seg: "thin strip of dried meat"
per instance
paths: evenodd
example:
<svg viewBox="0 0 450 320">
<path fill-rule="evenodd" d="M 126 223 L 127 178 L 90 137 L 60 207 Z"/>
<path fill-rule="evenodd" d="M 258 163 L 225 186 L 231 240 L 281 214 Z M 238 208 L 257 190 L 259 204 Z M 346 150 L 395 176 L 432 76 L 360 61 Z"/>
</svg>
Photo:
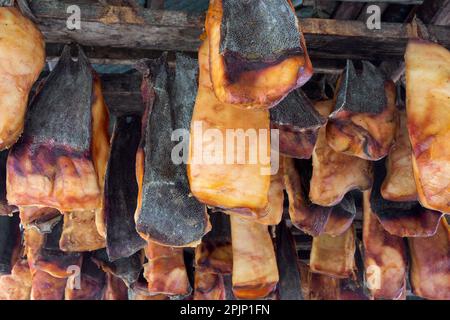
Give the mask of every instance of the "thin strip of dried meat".
<svg viewBox="0 0 450 320">
<path fill-rule="evenodd" d="M 396 89 L 392 81 L 384 79 L 384 75 L 377 68 L 367 61 L 362 62 L 363 68 L 362 73 L 357 73 L 351 61 L 347 59 L 347 66 L 337 86 L 334 111 L 330 115 L 326 130 L 327 143 L 336 151 L 370 160 L 378 160 L 387 155 L 394 140 L 397 122 L 396 117 Z"/>
<path fill-rule="evenodd" d="M 433 235 L 435 233 L 442 215 L 440 212 L 427 209 L 422 207 L 420 203 L 416 201 L 406 201 L 402 202 L 386 200 L 381 196 L 381 187 L 386 175 L 386 170 L 384 160 L 374 162 L 374 183 L 371 191 L 370 202 L 372 210 L 377 216 L 385 230 L 391 234 L 402 237 L 425 237 Z"/>
<path fill-rule="evenodd" d="M 384 199 L 394 201 L 417 201 L 418 196 L 417 192 L 416 183 L 414 179 L 412 160 L 412 150 L 407 129 L 406 111 L 399 111 L 399 123 L 394 144 L 391 149 L 386 160 L 386 165 L 387 173 L 384 181 L 381 187 L 381 194 Z"/>
<path fill-rule="evenodd" d="M 3 151 L 1 152 L 0 153 L 0 216 L 3 215 L 12 215 L 13 213 L 18 211 L 18 207 L 9 205 L 7 200 L 6 193 L 6 164 L 8 153 L 8 151 Z"/>
<path fill-rule="evenodd" d="M 104 175 L 109 154 L 109 141 L 108 132 L 109 114 L 102 95 L 100 81 L 82 50 L 78 47 L 78 58 L 75 62 L 71 56 L 70 47 L 66 46 L 57 65 L 50 74 L 31 104 L 26 123 L 24 133 L 19 142 L 11 149 L 7 164 L 7 195 L 9 203 L 21 206 L 29 206 L 52 207 L 64 212 L 95 210 L 101 208 Z"/>
<path fill-rule="evenodd" d="M 0 142 L 0 151 L 8 148 L 16 142 L 23 130 L 24 126 L 28 102 L 28 96 L 34 83 L 37 79 L 45 64 L 45 45 L 43 37 L 41 33 L 37 27 L 17 9 L 13 7 L 5 7 L 0 5 L 0 33 L 2 36 L 2 40 L 0 44 Z"/>
<path fill-rule="evenodd" d="M 365 276 L 368 288 L 373 298 L 378 299 L 400 299 L 406 287 L 407 260 L 405 244 L 403 238 L 389 234 L 383 227 L 378 220 L 377 216 L 372 212 L 370 205 L 370 191 L 366 191 L 363 196 L 364 200 L 363 234 L 364 252 Z"/>
<path fill-rule="evenodd" d="M 199 86 L 191 123 L 190 138 L 190 147 L 188 167 L 188 172 L 190 187 L 193 194 L 198 200 L 208 205 L 225 209 L 239 210 L 243 214 L 251 215 L 258 212 L 267 206 L 270 183 L 270 123 L 268 111 L 248 110 L 238 109 L 233 105 L 220 102 L 215 95 L 209 74 L 208 43 L 206 38 L 199 50 Z"/>
<path fill-rule="evenodd" d="M 21 235 L 19 226 L 20 222 L 19 218 L 16 214 L 11 217 L 7 216 L 0 216 L 0 275 L 10 274 L 13 266 L 14 265 L 17 252 L 17 249 L 20 245 L 20 241 Z"/>
<path fill-rule="evenodd" d="M 111 151 L 107 169 L 105 185 L 104 200 L 104 212 L 106 221 L 107 247 L 108 256 L 113 261 L 120 258 L 126 258 L 145 247 L 146 243 L 137 233 L 134 218 L 137 202 L 138 187 L 135 176 L 136 170 L 136 163 L 135 158 L 141 135 L 141 118 L 137 116 L 124 116 L 116 119 L 116 122 L 112 139 Z"/>
<path fill-rule="evenodd" d="M 195 99 L 196 89 L 197 61 L 182 55 L 177 56 L 176 69 L 173 77 L 168 71 L 165 55 L 160 59 L 151 62 L 144 69 L 144 78 L 142 88 L 145 105 L 141 140 L 136 159 L 136 172 L 139 189 L 137 207 L 135 217 L 137 231 L 146 240 L 169 246 L 196 246 L 200 241 L 202 236 L 209 231 L 209 224 L 205 206 L 191 196 L 185 167 L 181 158 L 179 162 L 175 164 L 175 158 L 180 154 L 172 156 L 176 143 L 171 139 L 175 129 L 188 130 Z M 183 140 L 182 145 L 188 146 L 187 141 Z"/>
<path fill-rule="evenodd" d="M 214 84 L 214 91 L 219 100 L 226 103 L 231 103 L 250 108 L 266 108 L 274 106 L 292 90 L 304 84 L 312 75 L 312 67 L 294 9 L 290 1 L 284 0 L 247 1 L 231 0 L 215 0 L 210 2 L 205 25 L 207 35 L 210 40 L 209 46 L 212 84 Z"/>
<path fill-rule="evenodd" d="M 371 186 L 372 182 L 372 173 L 370 161 L 343 153 L 334 151 L 328 144 L 326 138 L 326 128 L 324 127 L 319 130 L 317 141 L 312 154 L 312 160 L 313 166 L 310 184 L 309 198 L 314 203 L 323 206 L 333 206 L 339 203 L 347 192 L 354 189 L 365 190 Z M 315 106 L 322 116 L 328 116 L 332 108 L 332 100 L 316 102 Z"/>
<path fill-rule="evenodd" d="M 29 300 L 31 292 L 31 275 L 27 259 L 19 258 L 15 264 L 10 275 L 0 275 L 0 300 Z"/>
<path fill-rule="evenodd" d="M 450 115 L 448 111 L 450 107 L 450 52 L 445 48 L 435 43 L 419 40 L 410 40 L 405 53 L 406 71 L 406 97 L 407 123 L 412 149 L 413 170 L 420 202 L 424 207 L 450 214 L 450 148 L 449 144 L 450 136 Z"/>
<path fill-rule="evenodd" d="M 430 237 L 422 237 L 408 238 L 411 259 L 410 280 L 413 293 L 418 296 L 428 299 L 446 300 L 450 300 L 450 229 L 446 220 L 442 219 L 438 227 L 436 234 Z"/>
<path fill-rule="evenodd" d="M 267 226 L 252 222 L 241 218 L 235 215 L 230 215 L 232 239 L 233 259 L 233 269 L 232 276 L 233 292 L 236 298 L 243 299 L 253 299 L 264 298 L 271 294 L 275 289 L 279 280 L 279 276 L 273 244 Z"/>
<path fill-rule="evenodd" d="M 297 89 L 292 92 L 275 107 L 270 110 L 271 128 L 279 130 L 279 150 L 283 155 L 296 158 L 305 159 L 310 158 L 317 140 L 319 129 L 326 124 L 326 118 L 316 111 L 312 103 L 301 89 Z"/>
</svg>

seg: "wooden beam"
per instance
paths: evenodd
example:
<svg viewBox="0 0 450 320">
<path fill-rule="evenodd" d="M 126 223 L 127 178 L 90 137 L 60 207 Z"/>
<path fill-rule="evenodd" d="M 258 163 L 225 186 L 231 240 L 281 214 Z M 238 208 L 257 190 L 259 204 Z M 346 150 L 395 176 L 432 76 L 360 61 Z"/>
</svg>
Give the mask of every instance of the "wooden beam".
<svg viewBox="0 0 450 320">
<path fill-rule="evenodd" d="M 81 30 L 67 30 L 66 25 L 66 20 L 69 15 L 66 11 L 68 3 L 61 1 L 40 0 L 31 2 L 31 9 L 40 21 L 39 25 L 48 43 L 64 43 L 75 41 L 86 46 L 129 48 L 148 50 L 186 51 L 191 52 L 196 51 L 200 43 L 200 36 L 203 31 L 204 15 L 190 14 L 185 12 L 143 9 L 137 12 L 129 8 L 97 4 L 80 4 L 81 14 Z M 363 21 L 340 21 L 324 19 L 303 19 L 300 23 L 305 36 L 308 48 L 312 57 L 329 58 L 377 59 L 402 57 L 409 37 L 410 26 L 406 24 L 388 23 L 381 23 L 381 30 L 369 30 Z M 441 44 L 450 49 L 450 28 L 441 26 L 429 26 L 429 30 Z"/>
</svg>

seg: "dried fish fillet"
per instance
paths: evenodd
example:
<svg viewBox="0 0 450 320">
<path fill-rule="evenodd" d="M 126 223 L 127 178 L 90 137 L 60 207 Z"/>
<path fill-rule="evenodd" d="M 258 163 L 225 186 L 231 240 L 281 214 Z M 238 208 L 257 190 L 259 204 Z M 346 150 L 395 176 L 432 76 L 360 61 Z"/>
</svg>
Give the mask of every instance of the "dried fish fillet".
<svg viewBox="0 0 450 320">
<path fill-rule="evenodd" d="M 385 81 L 383 74 L 375 66 L 363 60 L 363 69 L 361 74 L 357 73 L 351 61 L 347 59 L 347 66 L 343 75 L 337 84 L 338 89 L 335 98 L 335 109 L 330 115 L 326 131 L 327 142 L 336 152 L 340 152 L 369 160 L 378 160 L 387 155 L 394 140 L 397 118 L 395 101 L 396 97 L 395 85 L 390 81 Z"/>
<path fill-rule="evenodd" d="M 314 203 L 323 206 L 333 206 L 339 203 L 343 198 L 347 192 L 354 189 L 365 190 L 371 186 L 372 182 L 372 172 L 370 162 L 364 159 L 334 151 L 328 144 L 326 138 L 326 128 L 320 128 L 318 135 L 317 142 L 314 147 L 312 155 L 313 168 L 310 183 L 309 199 Z M 328 116 L 332 108 L 332 100 L 316 102 L 315 106 L 322 116 Z"/>
<path fill-rule="evenodd" d="M 109 153 L 108 121 L 109 115 L 102 96 L 100 80 L 91 67 L 83 51 L 79 47 L 77 62 L 72 59 L 69 46 L 66 46 L 58 63 L 49 76 L 31 104 L 23 136 L 10 152 L 7 164 L 7 193 L 9 203 L 21 206 L 53 207 L 63 212 L 95 210 L 101 207 L 104 172 Z"/>
<path fill-rule="evenodd" d="M 449 111 L 450 105 L 450 52 L 445 48 L 435 43 L 418 40 L 411 40 L 408 44 L 405 55 L 406 69 L 406 96 L 407 122 L 413 155 L 413 170 L 420 202 L 424 207 L 450 214 L 450 147 L 449 143 L 450 137 L 450 115 Z"/>
<path fill-rule="evenodd" d="M 411 263 L 410 280 L 412 288 L 414 294 L 427 299 L 450 300 L 450 229 L 448 224 L 445 219 L 442 219 L 437 231 L 435 235 L 425 238 L 408 238 L 409 247 L 411 256 Z"/>
<path fill-rule="evenodd" d="M 233 270 L 232 274 L 233 292 L 236 298 L 243 299 L 255 299 L 267 297 L 276 287 L 279 280 L 278 270 L 276 260 L 273 244 L 267 226 L 252 222 L 241 218 L 235 215 L 230 215 L 231 224 L 233 259 Z"/>
<path fill-rule="evenodd" d="M 274 106 L 292 90 L 304 84 L 312 75 L 312 67 L 292 4 L 286 0 L 271 0 L 246 2 L 237 0 L 215 0 L 210 2 L 205 25 L 206 33 L 210 41 L 209 45 L 211 72 L 211 78 L 217 98 L 224 103 L 230 103 L 249 108 L 268 108 Z"/>
<path fill-rule="evenodd" d="M 196 246 L 200 241 L 203 235 L 209 231 L 209 224 L 205 206 L 191 196 L 185 166 L 180 158 L 180 163 L 175 163 L 172 154 L 177 147 L 176 143 L 171 141 L 174 130 L 179 129 L 188 130 L 192 113 L 196 91 L 196 84 L 197 64 L 195 60 L 179 54 L 177 58 L 175 74 L 172 81 L 167 66 L 165 56 L 158 60 L 152 62 L 144 69 L 143 95 L 146 106 L 143 122 L 142 136 L 136 159 L 136 172 L 139 190 L 137 207 L 135 217 L 137 231 L 144 239 L 164 245 L 180 247 L 185 246 Z M 152 80 L 144 74 L 152 74 Z M 182 144 L 187 146 L 187 142 L 183 140 Z M 147 97 L 153 97 L 151 102 Z"/>
<path fill-rule="evenodd" d="M 16 142 L 23 130 L 24 126 L 29 94 L 34 83 L 37 79 L 45 64 L 45 45 L 43 37 L 38 28 L 17 9 L 13 7 L 8 7 L 0 6 L 0 33 L 2 37 L 0 44 L 0 130 L 0 151 L 8 148 Z"/>
<path fill-rule="evenodd" d="M 200 71 L 198 92 L 191 124 L 188 172 L 190 187 L 193 194 L 198 200 L 211 206 L 228 209 L 238 210 L 249 215 L 267 206 L 270 183 L 270 124 L 268 111 L 248 110 L 237 109 L 234 105 L 221 103 L 215 96 L 209 74 L 208 40 L 205 40 L 199 50 L 199 63 Z M 227 130 L 233 132 L 232 141 L 233 148 L 223 145 Z"/>
</svg>

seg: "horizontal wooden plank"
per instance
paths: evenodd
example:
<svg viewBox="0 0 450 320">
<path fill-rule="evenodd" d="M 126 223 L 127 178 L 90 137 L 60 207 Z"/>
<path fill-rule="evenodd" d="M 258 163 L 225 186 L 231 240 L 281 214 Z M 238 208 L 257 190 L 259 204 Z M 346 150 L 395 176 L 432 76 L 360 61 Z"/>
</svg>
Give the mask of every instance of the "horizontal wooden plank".
<svg viewBox="0 0 450 320">
<path fill-rule="evenodd" d="M 204 15 L 173 11 L 142 9 L 138 11 L 128 7 L 116 7 L 109 5 L 79 3 L 81 18 L 81 30 L 69 30 L 66 25 L 67 19 L 70 15 L 67 11 L 68 6 L 76 2 L 42 0 L 31 2 L 31 9 L 39 20 L 39 25 L 48 43 L 65 43 L 74 41 L 86 46 L 129 48 L 133 48 L 145 50 L 162 50 L 195 52 L 200 44 L 200 36 L 203 31 Z M 334 58 L 373 59 L 399 58 L 403 55 L 406 44 L 411 35 L 411 26 L 394 23 L 381 23 L 381 30 L 369 30 L 363 21 L 341 21 L 325 19 L 302 19 L 300 23 L 303 30 L 309 51 L 312 57 L 333 59 Z M 450 28 L 442 26 L 429 26 L 428 30 L 443 45 L 450 49 Z"/>
</svg>

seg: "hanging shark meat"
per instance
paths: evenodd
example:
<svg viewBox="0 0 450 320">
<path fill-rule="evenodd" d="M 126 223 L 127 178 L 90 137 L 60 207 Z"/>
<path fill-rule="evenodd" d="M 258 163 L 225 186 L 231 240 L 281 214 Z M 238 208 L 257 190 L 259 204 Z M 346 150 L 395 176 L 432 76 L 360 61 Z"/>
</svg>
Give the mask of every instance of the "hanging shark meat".
<svg viewBox="0 0 450 320">
<path fill-rule="evenodd" d="M 405 243 L 402 238 L 388 233 L 379 222 L 377 217 L 372 211 L 370 205 L 370 191 L 366 191 L 363 196 L 364 198 L 363 236 L 364 250 L 364 260 L 366 276 L 366 282 L 373 298 L 378 299 L 400 299 L 406 287 L 407 260 Z"/>
<path fill-rule="evenodd" d="M 231 224 L 233 259 L 233 269 L 232 276 L 233 292 L 236 298 L 243 299 L 253 299 L 264 298 L 271 294 L 275 289 L 279 280 L 278 270 L 276 260 L 273 244 L 267 226 L 252 222 L 241 218 L 235 215 L 230 215 Z"/>
<path fill-rule="evenodd" d="M 408 44 L 405 55 L 406 69 L 406 97 L 407 125 L 412 148 L 413 171 L 418 193 L 419 200 L 424 207 L 450 214 L 450 147 L 449 143 L 450 137 L 450 115 L 448 111 L 450 107 L 450 52 L 445 48 L 435 43 L 418 40 L 411 40 Z"/>
<path fill-rule="evenodd" d="M 19 258 L 16 262 L 14 266 L 10 275 L 0 275 L 0 300 L 29 300 L 31 291 L 31 275 L 27 259 Z"/>
<path fill-rule="evenodd" d="M 28 102 L 28 97 L 34 83 L 44 67 L 45 63 L 45 45 L 43 37 L 38 28 L 15 7 L 7 7 L 0 3 L 0 33 L 2 37 L 0 44 L 0 142 L 0 151 L 8 148 L 16 142 L 23 130 L 24 126 Z"/>
<path fill-rule="evenodd" d="M 306 48 L 305 42 L 293 6 L 289 0 L 260 0 L 247 2 L 236 0 L 215 0 L 210 2 L 205 24 L 206 34 L 210 40 L 209 45 L 211 72 L 211 77 L 215 94 L 221 102 L 234 104 L 247 108 L 268 108 L 274 106 L 292 90 L 303 85 L 312 75 L 312 66 Z"/>
<path fill-rule="evenodd" d="M 146 243 L 139 235 L 136 231 L 136 225 L 134 219 L 134 213 L 136 209 L 137 201 L 138 187 L 135 176 L 136 170 L 136 163 L 135 158 L 141 135 L 141 118 L 137 116 L 124 116 L 117 118 L 112 139 L 111 152 L 106 174 L 105 189 L 104 208 L 106 223 L 106 233 L 107 249 L 108 255 L 111 260 L 128 257 L 145 247 Z"/>
<path fill-rule="evenodd" d="M 139 190 L 137 207 L 135 217 L 137 231 L 144 239 L 164 245 L 180 247 L 185 246 L 196 246 L 200 241 L 202 236 L 209 231 L 209 224 L 205 206 L 190 195 L 189 186 L 185 165 L 179 154 L 172 158 L 173 149 L 177 144 L 172 142 L 172 135 L 176 129 L 188 130 L 196 93 L 197 62 L 189 57 L 177 54 L 175 75 L 169 74 L 166 61 L 166 55 L 159 59 L 151 62 L 144 69 L 144 76 L 142 88 L 145 107 L 141 140 L 136 159 L 136 172 Z M 187 141 L 183 140 L 182 144 L 188 146 Z"/>
<path fill-rule="evenodd" d="M 13 213 L 18 211 L 18 208 L 16 206 L 12 206 L 8 204 L 6 194 L 6 164 L 8 153 L 8 151 L 3 151 L 1 152 L 0 153 L 0 216 L 5 215 L 12 215 Z"/>
<path fill-rule="evenodd" d="M 55 277 L 48 273 L 37 269 L 35 270 L 32 269 L 32 278 L 30 298 L 32 300 L 64 300 L 66 284 L 67 284 L 67 278 L 61 278 Z"/>
<path fill-rule="evenodd" d="M 422 207 L 420 203 L 416 201 L 392 201 L 384 199 L 381 194 L 381 187 L 386 175 L 386 168 L 383 159 L 374 163 L 374 183 L 371 191 L 370 202 L 372 211 L 377 215 L 380 222 L 386 231 L 393 235 L 401 237 L 428 237 L 435 233 L 442 215 L 440 212 L 427 209 Z"/>
<path fill-rule="evenodd" d="M 11 150 L 7 164 L 7 193 L 9 203 L 21 206 L 53 207 L 63 212 L 98 210 L 101 206 L 104 173 L 109 153 L 109 144 L 108 129 L 109 115 L 102 96 L 100 80 L 93 70 L 81 48 L 78 48 L 78 58 L 76 62 L 71 58 L 70 46 L 65 46 L 58 63 L 46 80 L 42 88 L 37 94 L 31 104 L 26 123 L 24 133 L 20 140 Z"/>
<path fill-rule="evenodd" d="M 370 161 L 343 153 L 334 151 L 328 144 L 326 138 L 326 128 L 324 127 L 319 130 L 317 141 L 312 154 L 313 169 L 310 184 L 309 198 L 314 203 L 323 206 L 333 206 L 339 203 L 347 192 L 353 189 L 365 190 L 371 186 L 372 182 L 372 173 Z M 322 116 L 327 117 L 331 111 L 332 107 L 332 100 L 318 102 L 314 105 Z"/>
<path fill-rule="evenodd" d="M 304 92 L 300 88 L 293 91 L 275 107 L 270 110 L 271 128 L 279 130 L 279 149 L 282 154 L 286 156 L 303 159 L 304 158 L 310 158 L 317 139 L 319 129 L 326 124 L 326 118 L 317 112 L 313 105 Z"/>
<path fill-rule="evenodd" d="M 334 111 L 330 114 L 326 132 L 327 143 L 336 151 L 370 160 L 378 160 L 386 156 L 394 140 L 396 125 L 396 90 L 393 82 L 386 80 L 381 72 L 369 62 L 363 61 L 363 70 L 361 74 L 357 73 L 351 61 L 347 59 L 347 66 L 337 85 Z"/>
<path fill-rule="evenodd" d="M 251 215 L 255 212 L 260 212 L 267 206 L 270 183 L 270 123 L 268 111 L 239 109 L 232 105 L 220 102 L 215 96 L 209 74 L 208 43 L 206 38 L 199 50 L 199 87 L 191 123 L 190 146 L 188 169 L 189 182 L 192 193 L 200 201 L 210 206 L 226 209 L 238 210 L 244 214 Z M 232 146 L 225 146 L 224 136 Z"/>
</svg>

